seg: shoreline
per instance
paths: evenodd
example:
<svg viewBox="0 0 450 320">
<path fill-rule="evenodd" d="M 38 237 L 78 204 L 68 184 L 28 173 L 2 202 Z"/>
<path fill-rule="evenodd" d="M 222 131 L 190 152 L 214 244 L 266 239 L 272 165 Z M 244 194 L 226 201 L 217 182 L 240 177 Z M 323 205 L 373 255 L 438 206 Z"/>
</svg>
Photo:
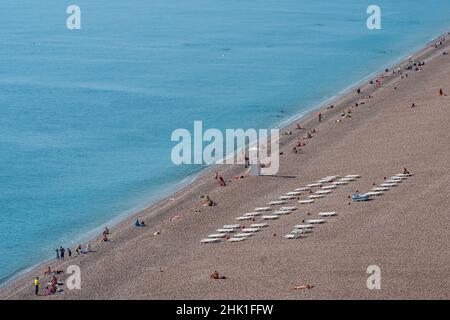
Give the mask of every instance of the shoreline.
<svg viewBox="0 0 450 320">
<path fill-rule="evenodd" d="M 291 143 L 294 137 L 286 136 L 282 135 L 282 132 L 290 127 L 295 123 L 301 122 L 303 128 L 310 130 L 312 123 L 315 119 L 314 113 L 320 110 L 329 118 L 344 110 L 349 101 L 358 100 L 358 96 L 354 91 L 358 86 L 365 92 L 374 86 L 370 84 L 370 80 L 378 76 L 386 77 L 381 88 L 390 83 L 395 77 L 391 73 L 381 72 L 375 72 L 373 76 L 368 75 L 366 80 L 362 80 L 346 89 L 341 93 L 301 113 L 286 120 L 280 127 L 280 149 Z M 174 203 L 192 195 L 197 190 L 201 190 L 210 182 L 209 178 L 212 172 L 221 166 L 213 165 L 200 170 L 196 175 L 195 179 L 179 189 L 161 198 L 143 209 L 125 216 L 114 226 L 110 229 L 114 235 L 119 234 L 125 230 L 130 228 L 131 223 L 135 218 L 145 216 L 146 221 L 150 219 L 158 221 L 167 212 L 163 211 Z M 434 41 L 448 35 L 448 31 L 428 42 L 422 49 L 407 56 L 391 66 L 388 66 L 389 69 L 401 67 L 409 63 L 410 59 L 422 59 L 427 60 L 435 58 L 437 55 L 436 50 L 430 46 Z M 53 259 L 42 262 L 21 274 L 14 276 L 0 285 L 0 296 L 3 296 L 1 291 L 6 291 L 10 288 L 30 277 L 50 263 Z M 231 165 L 219 170 L 220 174 L 229 176 L 231 174 L 244 171 L 237 165 Z M 334 109 L 328 110 L 323 108 L 330 104 L 334 104 Z M 97 237 L 86 242 L 92 242 L 97 241 Z M 67 264 L 67 262 L 56 264 L 61 265 Z M 376 87 L 374 91 L 379 90 Z M 97 243 L 93 248 L 97 247 Z"/>
</svg>

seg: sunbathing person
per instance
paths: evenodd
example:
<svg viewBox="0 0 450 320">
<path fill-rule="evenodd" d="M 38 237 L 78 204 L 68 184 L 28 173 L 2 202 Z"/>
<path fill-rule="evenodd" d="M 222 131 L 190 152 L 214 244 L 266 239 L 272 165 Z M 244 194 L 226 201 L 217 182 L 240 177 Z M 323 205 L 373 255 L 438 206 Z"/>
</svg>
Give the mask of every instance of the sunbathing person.
<svg viewBox="0 0 450 320">
<path fill-rule="evenodd" d="M 224 276 L 219 276 L 219 273 L 216 271 L 215 271 L 210 275 L 210 279 L 218 280 L 219 279 L 228 279 Z"/>
<path fill-rule="evenodd" d="M 109 240 L 106 234 L 104 234 L 102 239 L 101 242 L 108 242 Z"/>
<path fill-rule="evenodd" d="M 315 286 L 307 284 L 305 285 L 297 286 L 292 288 L 291 290 L 300 290 L 309 289 L 307 290 L 314 288 Z"/>
<path fill-rule="evenodd" d="M 222 186 L 226 186 L 226 184 L 222 176 L 220 176 L 218 177 L 219 183 L 219 185 Z"/>
<path fill-rule="evenodd" d="M 202 199 L 202 205 L 205 206 L 213 206 L 214 204 L 214 202 L 210 199 L 208 195 L 206 196 L 205 197 L 203 201 Z"/>
<path fill-rule="evenodd" d="M 44 273 L 44 276 L 49 275 L 53 274 L 52 273 L 51 267 L 49 265 L 48 268 Z"/>
</svg>

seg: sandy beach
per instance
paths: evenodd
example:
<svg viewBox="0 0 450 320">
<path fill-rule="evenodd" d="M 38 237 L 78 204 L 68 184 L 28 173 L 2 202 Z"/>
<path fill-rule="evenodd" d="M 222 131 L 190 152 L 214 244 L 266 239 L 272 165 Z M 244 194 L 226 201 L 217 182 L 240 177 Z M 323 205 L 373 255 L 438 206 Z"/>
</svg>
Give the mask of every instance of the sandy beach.
<svg viewBox="0 0 450 320">
<path fill-rule="evenodd" d="M 450 293 L 450 144 L 450 54 L 450 43 L 448 39 L 435 49 L 432 42 L 424 49 L 360 87 L 361 92 L 351 91 L 301 120 L 290 124 L 281 130 L 293 132 L 280 138 L 280 170 L 276 176 L 235 178 L 247 170 L 242 165 L 224 166 L 218 168 L 228 185 L 221 188 L 209 170 L 191 185 L 137 214 L 110 230 L 110 242 L 100 243 L 101 236 L 91 242 L 92 252 L 60 262 L 52 260 L 12 281 L 0 290 L 0 299 L 450 299 Z M 304 192 L 288 202 L 283 206 L 296 206 L 298 210 L 272 221 L 263 221 L 259 216 L 253 221 L 236 222 L 235 218 L 258 207 L 268 206 L 268 202 L 327 176 L 354 175 L 362 175 L 309 204 L 301 204 L 297 201 L 308 199 L 310 193 Z M 64 270 L 72 264 L 81 266 L 82 290 L 67 290 L 51 296 L 34 296 L 33 278 L 37 275 L 43 277 L 46 266 Z M 263 222 L 269 225 L 245 241 L 204 244 L 199 242 L 225 224 L 239 224 L 243 226 Z M 404 166 L 414 175 L 367 202 L 352 202 L 349 196 L 357 191 L 366 192 L 381 184 L 388 178 L 403 171 Z M 337 212 L 336 216 L 325 218 L 326 223 L 316 225 L 307 237 L 290 240 L 283 238 L 298 224 L 309 219 L 319 219 L 318 212 Z M 381 290 L 369 290 L 366 285 L 369 265 L 378 265 L 381 271 Z M 202 207 L 200 195 L 209 195 L 218 205 L 210 207 Z M 137 216 L 149 226 L 141 228 L 131 227 Z M 306 143 L 301 154 L 292 152 L 298 141 Z M 212 280 L 209 275 L 216 270 L 228 279 Z M 308 284 L 313 285 L 313 289 L 295 290 L 291 288 Z M 405 67 L 421 61 L 424 65 L 410 70 Z M 312 138 L 304 139 L 309 131 L 315 129 Z M 318 111 L 324 116 L 320 124 L 317 118 Z M 351 117 L 341 117 L 351 109 Z M 44 277 L 42 283 L 50 282 L 50 277 Z M 381 77 L 381 86 L 374 82 Z M 321 188 L 311 188 L 313 193 Z M 300 122 L 303 129 L 296 129 Z M 273 206 L 274 211 L 281 206 Z"/>
</svg>

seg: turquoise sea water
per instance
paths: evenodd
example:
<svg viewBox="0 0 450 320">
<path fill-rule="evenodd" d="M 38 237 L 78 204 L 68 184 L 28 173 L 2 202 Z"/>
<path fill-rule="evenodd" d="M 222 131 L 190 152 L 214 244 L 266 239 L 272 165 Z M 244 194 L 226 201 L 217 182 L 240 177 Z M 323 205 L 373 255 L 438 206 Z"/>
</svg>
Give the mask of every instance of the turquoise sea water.
<svg viewBox="0 0 450 320">
<path fill-rule="evenodd" d="M 0 282 L 52 255 L 57 245 L 72 246 L 95 233 L 100 228 L 172 191 L 200 168 L 196 166 L 175 167 L 170 161 L 171 133 L 175 128 L 192 128 L 194 120 L 202 120 L 205 128 L 266 128 L 274 126 L 338 94 L 351 85 L 420 48 L 427 42 L 450 27 L 450 0 L 379 0 L 375 1 L 353 0 L 330 1 L 290 0 L 135 0 L 121 1 L 7 0 L 0 2 Z M 369 4 L 379 4 L 382 10 L 382 31 L 369 31 L 366 27 L 366 9 Z M 82 11 L 82 30 L 70 31 L 65 26 L 67 5 L 78 4 Z"/>
</svg>

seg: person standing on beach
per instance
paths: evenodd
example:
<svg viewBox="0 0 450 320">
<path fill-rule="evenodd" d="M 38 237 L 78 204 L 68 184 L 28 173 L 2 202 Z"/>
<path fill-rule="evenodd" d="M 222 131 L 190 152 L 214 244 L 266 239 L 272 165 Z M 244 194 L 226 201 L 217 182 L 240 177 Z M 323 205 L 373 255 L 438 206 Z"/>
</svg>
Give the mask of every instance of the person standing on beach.
<svg viewBox="0 0 450 320">
<path fill-rule="evenodd" d="M 56 259 L 59 260 L 60 258 L 59 250 L 57 247 L 56 252 Z"/>
<path fill-rule="evenodd" d="M 318 115 L 318 118 L 319 124 L 322 120 L 322 115 L 320 112 Z"/>
<path fill-rule="evenodd" d="M 61 246 L 59 250 L 60 252 L 61 261 L 62 260 L 64 260 L 65 254 L 65 249 Z"/>
<path fill-rule="evenodd" d="M 39 277 L 36 277 L 34 281 L 35 291 L 35 295 L 38 295 L 39 289 L 39 283 L 40 285 L 39 281 Z"/>
<path fill-rule="evenodd" d="M 71 248 L 67 248 L 68 254 L 69 259 L 71 257 L 72 253 L 70 249 Z"/>
</svg>

